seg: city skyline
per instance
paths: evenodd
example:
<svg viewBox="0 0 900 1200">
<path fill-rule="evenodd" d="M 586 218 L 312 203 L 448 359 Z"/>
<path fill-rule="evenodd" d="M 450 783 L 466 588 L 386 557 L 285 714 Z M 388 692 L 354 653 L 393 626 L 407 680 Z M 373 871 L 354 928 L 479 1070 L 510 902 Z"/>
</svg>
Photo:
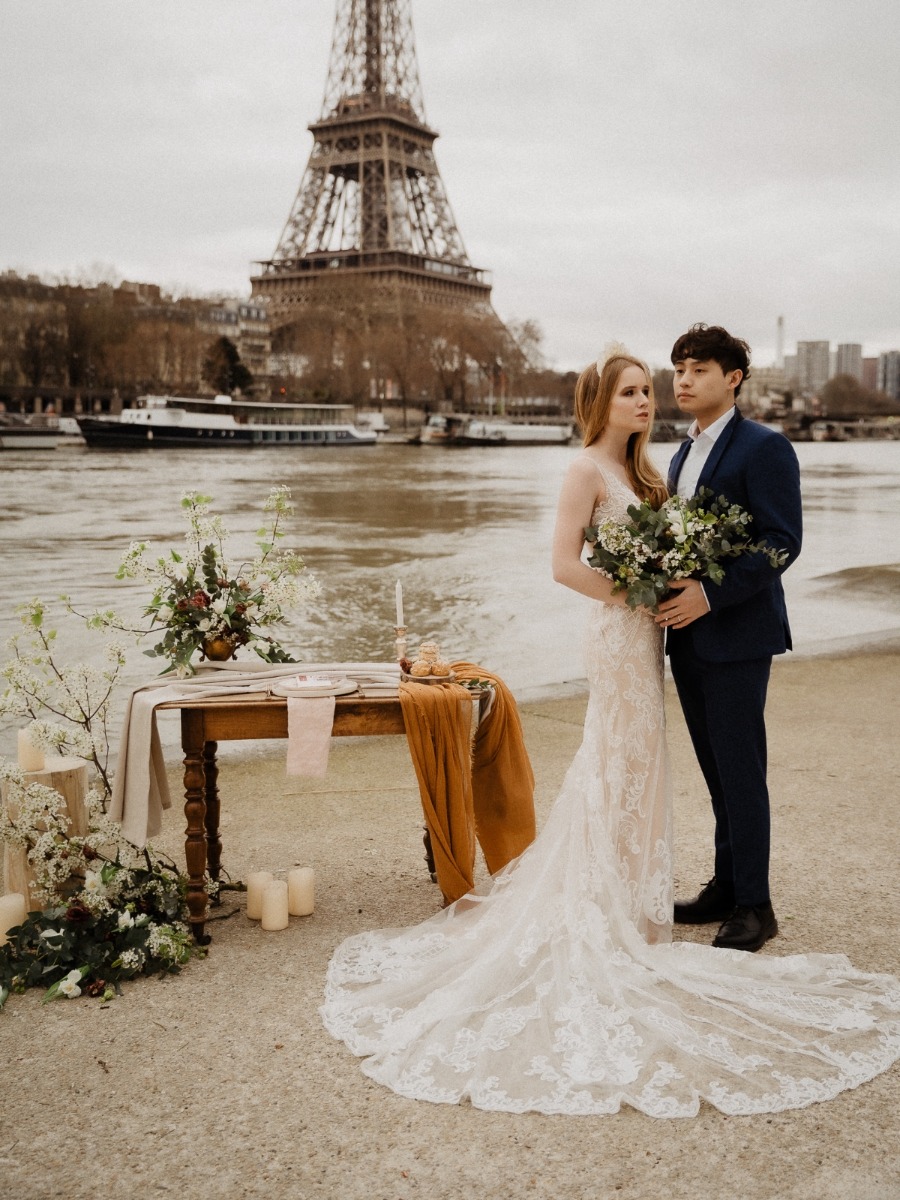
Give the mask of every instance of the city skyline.
<svg viewBox="0 0 900 1200">
<path fill-rule="evenodd" d="M 694 320 L 722 322 L 751 343 L 758 366 L 775 361 L 777 315 L 785 315 L 785 346 L 812 340 L 862 344 L 865 357 L 897 349 L 900 339 L 895 291 L 900 245 L 895 209 L 900 170 L 888 118 L 900 95 L 891 60 L 900 14 L 887 2 L 868 5 L 861 16 L 836 3 L 731 7 L 708 0 L 685 0 L 678 6 L 572 3 L 561 17 L 549 0 L 500 0 L 489 8 L 464 0 L 453 8 L 412 0 L 427 121 L 441 133 L 435 151 L 470 259 L 493 275 L 495 307 L 503 319 L 535 319 L 544 331 L 547 362 L 563 370 L 584 364 L 606 340 L 621 338 L 655 364 L 665 363 L 673 337 Z M 47 277 L 107 265 L 124 277 L 193 292 L 247 294 L 255 260 L 269 257 L 277 241 L 313 140 L 305 127 L 319 115 L 334 16 L 333 0 L 273 0 L 251 8 L 226 0 L 212 7 L 162 1 L 151 9 L 87 0 L 77 7 L 50 0 L 40 6 L 3 6 L 0 33 L 10 53 L 1 86 L 0 149 L 8 171 L 0 240 L 0 267 Z"/>
</svg>

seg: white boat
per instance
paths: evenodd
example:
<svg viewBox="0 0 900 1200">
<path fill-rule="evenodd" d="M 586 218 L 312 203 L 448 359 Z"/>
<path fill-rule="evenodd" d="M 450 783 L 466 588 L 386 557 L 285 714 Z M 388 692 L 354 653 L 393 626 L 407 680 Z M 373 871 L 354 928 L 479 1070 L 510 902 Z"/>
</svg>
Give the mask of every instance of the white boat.
<svg viewBox="0 0 900 1200">
<path fill-rule="evenodd" d="M 417 439 L 422 445 L 479 446 L 568 444 L 574 433 L 574 423 L 565 421 L 514 420 L 501 417 L 487 417 L 462 413 L 431 414 L 421 428 Z"/>
<path fill-rule="evenodd" d="M 55 450 L 63 437 L 55 421 L 39 415 L 32 416 L 6 413 L 0 413 L 0 451 L 19 450 Z"/>
<path fill-rule="evenodd" d="M 390 431 L 390 427 L 381 411 L 361 411 L 356 412 L 355 424 L 358 428 L 372 431 L 377 435 L 387 435 Z"/>
<path fill-rule="evenodd" d="M 280 403 L 237 401 L 228 396 L 203 399 L 169 396 L 146 395 L 138 398 L 134 407 L 124 409 L 120 415 L 77 417 L 78 426 L 89 447 L 112 448 L 138 448 L 319 447 L 371 445 L 377 441 L 375 432 L 358 428 L 354 423 L 352 405 Z"/>
<path fill-rule="evenodd" d="M 81 434 L 76 418 L 73 416 L 65 416 L 61 415 L 57 419 L 62 445 L 84 444 L 84 439 Z"/>
</svg>

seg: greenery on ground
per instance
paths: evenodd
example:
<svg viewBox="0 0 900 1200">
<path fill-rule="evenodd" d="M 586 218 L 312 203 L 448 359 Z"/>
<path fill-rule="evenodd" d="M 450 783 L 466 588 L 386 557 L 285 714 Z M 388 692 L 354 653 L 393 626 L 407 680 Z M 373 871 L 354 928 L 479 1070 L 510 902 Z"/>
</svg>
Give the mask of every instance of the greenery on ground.
<svg viewBox="0 0 900 1200">
<path fill-rule="evenodd" d="M 20 770 L 5 764 L 2 771 L 14 813 L 12 817 L 0 805 L 0 838 L 15 850 L 25 852 L 36 875 L 38 892 L 43 896 L 42 907 L 29 912 L 24 921 L 9 932 L 6 944 L 0 947 L 0 1008 L 11 992 L 23 992 L 30 987 L 46 988 L 44 1000 L 75 997 L 83 992 L 109 1000 L 119 991 L 121 982 L 142 975 L 176 972 L 201 950 L 194 944 L 187 921 L 185 880 L 173 864 L 149 848 L 139 849 L 122 838 L 119 826 L 106 816 L 100 795 L 94 791 L 89 800 L 88 831 L 83 835 L 74 834 L 62 797 L 54 789 L 26 780 Z"/>
</svg>

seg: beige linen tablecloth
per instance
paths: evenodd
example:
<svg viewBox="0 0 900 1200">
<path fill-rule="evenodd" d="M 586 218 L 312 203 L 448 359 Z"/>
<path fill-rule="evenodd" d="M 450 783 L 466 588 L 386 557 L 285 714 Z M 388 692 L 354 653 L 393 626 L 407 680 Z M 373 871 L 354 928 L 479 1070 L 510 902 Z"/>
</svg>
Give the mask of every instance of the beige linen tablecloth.
<svg viewBox="0 0 900 1200">
<path fill-rule="evenodd" d="M 271 684 L 298 674 L 326 672 L 358 681 L 364 687 L 367 680 L 388 688 L 392 679 L 399 685 L 400 671 L 397 662 L 357 663 L 309 663 L 244 665 L 230 662 L 202 668 L 195 676 L 184 679 L 161 678 L 135 690 L 129 698 L 124 719 L 109 815 L 120 823 L 124 837 L 140 847 L 162 830 L 162 811 L 171 807 L 165 764 L 156 721 L 156 707 L 166 702 L 196 699 L 228 701 L 234 697 L 264 699 L 271 694 Z"/>
</svg>

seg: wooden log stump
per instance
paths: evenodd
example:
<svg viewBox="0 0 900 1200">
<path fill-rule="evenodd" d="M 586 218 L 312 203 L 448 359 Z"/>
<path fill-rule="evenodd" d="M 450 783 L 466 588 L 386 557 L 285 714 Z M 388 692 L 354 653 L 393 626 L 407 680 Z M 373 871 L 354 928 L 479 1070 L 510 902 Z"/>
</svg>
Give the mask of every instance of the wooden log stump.
<svg viewBox="0 0 900 1200">
<path fill-rule="evenodd" d="M 88 789 L 88 764 L 82 759 L 74 757 L 48 756 L 47 766 L 43 770 L 25 774 L 25 784 L 36 783 L 52 788 L 63 798 L 68 818 L 70 832 L 76 836 L 85 836 L 88 831 L 87 793 Z M 5 844 L 4 865 L 5 891 L 25 894 L 28 911 L 34 911 L 43 907 L 44 901 L 37 895 L 35 875 L 28 862 L 25 850 Z M 4 780 L 1 795 L 11 819 L 17 816 L 17 807 L 9 794 L 8 784 Z"/>
</svg>

